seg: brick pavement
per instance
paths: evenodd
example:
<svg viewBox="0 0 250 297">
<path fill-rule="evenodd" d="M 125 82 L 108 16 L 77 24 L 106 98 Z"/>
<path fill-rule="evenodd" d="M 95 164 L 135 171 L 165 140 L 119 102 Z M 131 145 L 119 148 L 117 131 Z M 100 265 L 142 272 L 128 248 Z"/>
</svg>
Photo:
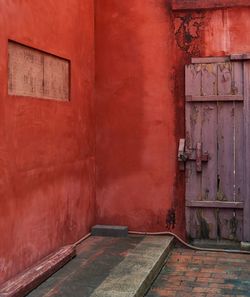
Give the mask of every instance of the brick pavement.
<svg viewBox="0 0 250 297">
<path fill-rule="evenodd" d="M 220 296 L 227 297 L 250 297 L 250 255 L 207 252 L 196 251 L 180 248 L 176 248 L 171 253 L 164 267 L 146 297 L 200 297 L 216 297 Z"/>
</svg>

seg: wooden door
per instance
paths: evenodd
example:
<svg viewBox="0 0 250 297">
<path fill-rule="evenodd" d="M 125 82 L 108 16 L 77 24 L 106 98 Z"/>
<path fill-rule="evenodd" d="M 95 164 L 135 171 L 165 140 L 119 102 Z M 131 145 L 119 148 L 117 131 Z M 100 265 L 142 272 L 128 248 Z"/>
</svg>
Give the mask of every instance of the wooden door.
<svg viewBox="0 0 250 297">
<path fill-rule="evenodd" d="M 186 65 L 186 102 L 185 106 L 186 130 L 185 151 L 182 157 L 186 162 L 186 223 L 188 236 L 193 239 L 210 239 L 219 240 L 223 239 L 237 241 L 250 240 L 248 228 L 250 212 L 244 209 L 247 189 L 245 184 L 247 175 L 246 164 L 246 133 L 244 116 L 246 112 L 245 103 L 246 92 L 244 88 L 245 82 L 244 76 L 245 70 L 243 61 L 232 61 L 228 58 L 205 58 L 203 59 L 193 59 L 193 64 Z"/>
</svg>

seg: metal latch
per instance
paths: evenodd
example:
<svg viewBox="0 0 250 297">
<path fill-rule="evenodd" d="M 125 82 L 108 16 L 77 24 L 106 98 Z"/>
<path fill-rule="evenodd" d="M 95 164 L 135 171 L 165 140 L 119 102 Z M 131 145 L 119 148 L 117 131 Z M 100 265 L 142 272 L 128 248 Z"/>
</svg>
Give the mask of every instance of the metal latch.
<svg viewBox="0 0 250 297">
<path fill-rule="evenodd" d="M 179 167 L 180 170 L 183 171 L 185 170 L 185 162 L 187 161 L 188 157 L 188 156 L 185 151 L 185 139 L 183 138 L 182 137 L 179 141 L 178 155 Z"/>
<path fill-rule="evenodd" d="M 185 147 L 185 139 L 183 138 L 182 137 L 179 141 L 178 155 L 179 169 L 182 171 L 186 170 L 185 169 L 185 162 L 188 161 L 195 161 L 196 163 L 196 171 L 198 172 L 202 172 L 202 162 L 208 162 L 209 158 L 209 155 L 207 151 L 203 152 L 202 150 L 202 146 L 201 142 L 197 142 L 196 145 L 196 147 L 194 148 L 189 149 L 188 152 L 186 152 Z"/>
</svg>

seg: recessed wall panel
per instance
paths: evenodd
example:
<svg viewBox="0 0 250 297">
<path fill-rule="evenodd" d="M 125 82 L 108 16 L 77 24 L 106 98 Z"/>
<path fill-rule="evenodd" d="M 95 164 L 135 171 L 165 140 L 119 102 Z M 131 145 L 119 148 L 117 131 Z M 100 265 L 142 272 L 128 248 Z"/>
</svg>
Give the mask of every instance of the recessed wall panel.
<svg viewBox="0 0 250 297">
<path fill-rule="evenodd" d="M 10 41 L 8 44 L 8 95 L 27 96 L 48 99 L 54 99 L 68 101 L 69 99 L 69 72 L 70 64 L 68 60 L 44 52 Z"/>
</svg>

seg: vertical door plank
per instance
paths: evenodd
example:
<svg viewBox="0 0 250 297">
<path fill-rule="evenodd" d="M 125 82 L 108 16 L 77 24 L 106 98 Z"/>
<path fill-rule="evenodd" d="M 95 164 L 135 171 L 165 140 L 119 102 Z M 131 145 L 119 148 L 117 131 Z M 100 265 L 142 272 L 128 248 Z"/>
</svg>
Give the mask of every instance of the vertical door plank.
<svg viewBox="0 0 250 297">
<path fill-rule="evenodd" d="M 244 156 L 245 152 L 244 145 L 244 119 L 243 104 L 239 102 L 235 102 L 235 201 L 244 201 Z M 235 94 L 243 94 L 243 66 L 242 62 L 232 62 L 233 68 L 233 80 L 234 84 L 233 86 L 235 89 Z"/>
<path fill-rule="evenodd" d="M 218 64 L 218 95 L 228 95 L 232 94 L 232 70 L 231 63 L 220 63 L 222 64 Z"/>
<path fill-rule="evenodd" d="M 242 95 L 243 93 L 243 66 L 242 62 L 235 62 L 233 63 L 232 64 L 232 75 L 233 79 L 232 84 L 232 94 L 235 95 Z"/>
<path fill-rule="evenodd" d="M 201 139 L 201 129 L 202 107 L 202 103 L 186 103 L 186 150 L 191 153 L 195 146 L 198 139 Z M 196 171 L 196 166 L 195 162 L 187 162 L 186 167 L 186 201 L 197 200 L 201 200 L 201 175 L 198 175 Z M 188 235 L 192 237 L 196 237 L 196 229 L 197 223 L 193 214 L 194 210 L 187 208 L 186 212 L 187 220 L 187 231 Z"/>
<path fill-rule="evenodd" d="M 200 96 L 201 94 L 201 66 L 200 64 L 196 64 L 194 65 L 186 65 L 185 76 L 186 91 L 185 89 L 186 95 L 195 95 Z"/>
<path fill-rule="evenodd" d="M 244 140 L 244 122 L 243 103 L 239 102 L 235 102 L 235 192 L 234 201 L 244 201 L 244 164 L 245 160 L 244 155 L 245 157 Z M 243 210 L 235 210 L 234 214 L 236 219 L 237 227 L 235 236 L 237 240 L 243 240 Z"/>
<path fill-rule="evenodd" d="M 203 152 L 207 151 L 209 154 L 209 161 L 202 164 L 202 185 L 201 189 L 202 193 L 202 200 L 207 200 L 211 201 L 216 200 L 217 190 L 217 102 L 213 103 L 203 103 L 202 124 L 202 146 Z M 217 239 L 217 233 L 216 222 L 214 216 L 214 209 L 203 209 L 203 218 L 209 226 L 209 239 Z"/>
<path fill-rule="evenodd" d="M 246 241 L 250 241 L 250 163 L 249 159 L 250 153 L 250 62 L 245 60 L 244 65 L 244 120 L 244 127 L 245 143 L 244 148 L 245 146 L 245 164 L 244 168 L 245 174 L 245 185 L 244 206 L 244 213 L 243 240 Z"/>
<path fill-rule="evenodd" d="M 202 164 L 202 200 L 216 200 L 217 188 L 217 103 L 203 103 L 202 122 L 202 147 L 203 153 L 208 151 L 209 157 L 209 161 Z"/>
<path fill-rule="evenodd" d="M 202 86 L 201 88 L 203 97 L 204 96 L 213 95 L 217 95 L 217 64 L 204 64 L 201 66 L 202 80 Z"/>
<path fill-rule="evenodd" d="M 185 113 L 186 111 L 186 146 L 189 151 L 192 151 L 192 148 L 195 147 L 195 135 L 200 133 L 201 129 L 200 122 L 201 117 L 201 113 L 199 105 L 194 105 L 186 102 Z M 185 95 L 201 95 L 201 66 L 198 64 L 194 65 L 187 65 L 185 69 Z M 191 162 L 187 162 L 186 167 L 186 199 L 187 201 L 195 199 L 200 192 L 200 186 L 201 182 L 199 178 L 196 173 L 195 165 Z M 187 232 L 188 236 L 195 238 L 196 236 L 196 232 L 195 227 L 196 223 L 194 219 L 194 210 L 187 207 L 186 210 L 186 224 Z"/>
<path fill-rule="evenodd" d="M 218 102 L 218 164 L 218 168 L 217 191 L 217 200 L 228 201 L 233 201 L 234 186 L 234 123 L 234 103 L 228 102 Z"/>
<path fill-rule="evenodd" d="M 244 119 L 243 108 L 243 104 L 239 102 L 235 102 L 235 201 L 244 201 L 244 147 Z"/>
<path fill-rule="evenodd" d="M 235 157 L 234 152 L 235 146 L 234 141 L 235 143 L 235 106 L 234 102 L 218 102 L 218 168 L 217 191 L 217 200 L 224 201 L 234 201 L 234 188 L 235 180 L 234 169 Z M 237 239 L 233 227 L 233 223 L 235 219 L 235 214 L 233 210 L 221 209 L 217 211 L 217 224 L 218 236 L 223 239 Z"/>
</svg>

